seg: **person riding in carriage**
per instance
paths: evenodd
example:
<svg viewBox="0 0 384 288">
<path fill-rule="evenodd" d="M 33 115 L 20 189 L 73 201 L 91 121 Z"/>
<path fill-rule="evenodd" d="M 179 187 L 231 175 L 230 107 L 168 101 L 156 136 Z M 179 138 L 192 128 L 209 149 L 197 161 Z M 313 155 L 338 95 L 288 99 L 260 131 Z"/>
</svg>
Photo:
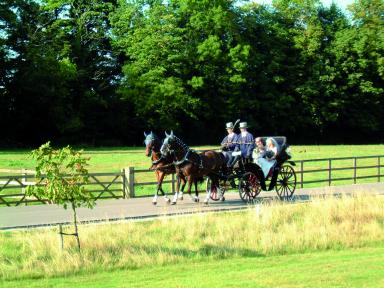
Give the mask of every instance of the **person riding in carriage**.
<svg viewBox="0 0 384 288">
<path fill-rule="evenodd" d="M 234 126 L 232 122 L 228 122 L 227 124 L 226 122 L 226 128 L 228 135 L 224 137 L 224 138 L 221 143 L 222 152 L 227 162 L 227 167 L 230 168 L 232 167 L 232 161 L 234 157 L 232 154 L 234 151 L 238 151 L 239 150 L 239 146 L 237 142 L 238 140 L 238 136 L 234 131 Z"/>
<path fill-rule="evenodd" d="M 263 146 L 262 142 L 263 138 L 259 137 L 255 140 L 261 139 L 257 143 L 257 149 L 264 149 L 264 151 L 261 156 L 258 157 L 253 159 L 254 163 L 258 165 L 261 168 L 264 175 L 265 179 L 269 176 L 271 169 L 276 163 L 276 158 L 280 150 L 280 148 L 278 144 L 274 138 L 269 137 L 266 141 L 266 147 Z"/>
<path fill-rule="evenodd" d="M 265 139 L 261 137 L 257 137 L 255 140 L 256 148 L 253 150 L 252 155 L 253 162 L 256 163 L 256 160 L 265 156 L 266 152 L 266 144 Z"/>
<path fill-rule="evenodd" d="M 245 158 L 245 162 L 250 162 L 252 158 L 252 154 L 253 150 L 255 147 L 254 138 L 252 134 L 247 131 L 248 126 L 246 122 L 241 122 L 239 127 L 241 132 L 239 135 L 238 140 L 239 146 L 241 153 L 241 158 L 242 156 L 244 160 Z"/>
</svg>

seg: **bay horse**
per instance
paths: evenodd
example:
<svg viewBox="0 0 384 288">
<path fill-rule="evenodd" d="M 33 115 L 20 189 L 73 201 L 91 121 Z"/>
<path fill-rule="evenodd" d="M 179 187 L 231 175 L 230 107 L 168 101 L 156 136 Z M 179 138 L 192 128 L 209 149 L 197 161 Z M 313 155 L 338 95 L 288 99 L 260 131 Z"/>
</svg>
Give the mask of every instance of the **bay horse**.
<svg viewBox="0 0 384 288">
<path fill-rule="evenodd" d="M 219 174 L 226 166 L 226 161 L 223 154 L 210 150 L 199 153 L 192 150 L 177 137 L 176 137 L 171 130 L 171 134 L 165 133 L 166 137 L 160 150 L 162 155 L 167 156 L 171 155 L 173 158 L 177 173 L 184 176 L 188 182 L 188 187 L 187 191 L 192 199 L 191 191 L 192 185 L 193 183 L 195 186 L 195 196 L 194 201 L 199 202 L 197 186 L 197 182 L 207 176 L 211 178 L 212 183 L 218 183 L 219 179 Z M 176 204 L 178 197 L 177 193 L 178 187 L 172 201 L 172 205 Z M 210 195 L 208 194 L 203 203 L 208 204 Z"/>
<path fill-rule="evenodd" d="M 144 133 L 145 138 L 144 143 L 146 147 L 145 154 L 147 157 L 151 157 L 152 163 L 150 170 L 154 170 L 156 176 L 157 182 L 157 186 L 156 193 L 153 198 L 152 202 L 155 206 L 157 203 L 157 199 L 159 195 L 159 190 L 167 203 L 170 203 L 170 200 L 164 192 L 162 188 L 162 183 L 165 177 L 166 176 L 175 173 L 176 171 L 172 158 L 169 156 L 165 157 L 161 154 L 160 150 L 161 146 L 161 141 L 152 131 L 148 134 Z M 185 178 L 176 177 L 178 182 L 181 179 L 183 179 L 182 190 L 183 190 L 186 184 Z"/>
</svg>

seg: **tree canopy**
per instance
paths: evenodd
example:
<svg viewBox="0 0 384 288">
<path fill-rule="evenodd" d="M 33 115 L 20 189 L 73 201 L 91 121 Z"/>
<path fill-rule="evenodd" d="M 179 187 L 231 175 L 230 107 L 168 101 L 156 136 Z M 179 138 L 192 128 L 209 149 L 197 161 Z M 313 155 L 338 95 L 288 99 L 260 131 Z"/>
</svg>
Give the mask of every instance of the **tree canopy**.
<svg viewBox="0 0 384 288">
<path fill-rule="evenodd" d="M 270 5 L 263 5 L 250 1 L 218 0 L 120 0 L 116 1 L 52 0 L 0 0 L 0 127 L 2 134 L 0 145 L 13 147 L 18 146 L 38 145 L 49 140 L 56 144 L 131 145 L 142 144 L 142 130 L 173 130 L 191 144 L 218 143 L 223 135 L 225 123 L 239 118 L 249 123 L 251 132 L 256 135 L 287 135 L 292 143 L 336 143 L 382 141 L 384 134 L 384 0 L 357 0 L 345 12 L 335 4 L 324 6 L 317 0 L 276 0 Z"/>
</svg>

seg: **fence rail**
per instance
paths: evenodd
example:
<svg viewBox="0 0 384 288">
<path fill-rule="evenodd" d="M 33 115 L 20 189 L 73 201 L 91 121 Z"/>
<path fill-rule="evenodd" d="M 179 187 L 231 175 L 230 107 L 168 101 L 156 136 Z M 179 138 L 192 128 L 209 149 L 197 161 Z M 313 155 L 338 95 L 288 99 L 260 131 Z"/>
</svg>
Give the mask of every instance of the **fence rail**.
<svg viewBox="0 0 384 288">
<path fill-rule="evenodd" d="M 0 176 L 0 206 L 17 206 L 21 204 L 27 205 L 30 203 L 48 203 L 47 199 L 43 199 L 33 196 L 27 196 L 25 190 L 28 186 L 33 185 L 43 186 L 42 182 L 44 178 L 40 179 L 36 178 L 34 171 L 30 170 L 30 174 L 24 173 L 17 175 L 13 174 L 13 175 Z M 114 198 L 116 199 L 128 197 L 125 193 L 126 189 L 124 189 L 126 183 L 123 172 L 117 173 L 89 173 L 88 182 L 84 184 L 89 194 L 90 192 L 96 200 L 101 199 L 109 199 Z M 0 172 L 3 172 L 6 169 L 2 169 Z"/>
<path fill-rule="evenodd" d="M 297 188 L 313 187 L 314 184 L 326 185 L 330 186 L 345 181 L 351 181 L 356 184 L 358 181 L 365 180 L 380 182 L 383 176 L 384 167 L 382 159 L 384 155 L 378 155 L 374 156 L 346 157 L 301 160 L 296 161 L 295 170 L 298 177 L 297 184 Z M 153 195 L 157 182 L 153 181 L 141 181 L 144 180 L 154 179 L 154 172 L 146 169 L 136 169 L 133 167 L 128 167 L 117 173 L 89 173 L 89 183 L 85 184 L 87 191 L 93 195 L 97 199 L 110 199 L 129 198 Z M 10 176 L 8 175 L 0 176 L 0 206 L 13 206 L 23 204 L 27 205 L 30 203 L 47 203 L 47 199 L 40 199 L 33 197 L 27 197 L 25 194 L 26 187 L 30 185 L 42 185 L 36 180 L 35 171 L 23 169 L 16 170 L 6 169 L 0 169 L 0 173 L 14 173 Z M 174 193 L 175 189 L 176 178 L 173 173 L 168 180 L 162 182 L 170 187 L 166 191 Z"/>
</svg>

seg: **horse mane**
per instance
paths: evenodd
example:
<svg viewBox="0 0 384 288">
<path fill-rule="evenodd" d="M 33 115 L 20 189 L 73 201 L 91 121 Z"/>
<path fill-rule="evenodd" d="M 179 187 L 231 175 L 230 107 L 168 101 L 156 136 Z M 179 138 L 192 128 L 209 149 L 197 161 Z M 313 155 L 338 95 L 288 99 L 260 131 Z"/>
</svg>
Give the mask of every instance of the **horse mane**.
<svg viewBox="0 0 384 288">
<path fill-rule="evenodd" d="M 185 152 L 188 152 L 190 149 L 188 145 L 184 143 L 181 139 L 174 135 L 172 136 L 174 137 L 177 144 L 183 148 Z"/>
</svg>

